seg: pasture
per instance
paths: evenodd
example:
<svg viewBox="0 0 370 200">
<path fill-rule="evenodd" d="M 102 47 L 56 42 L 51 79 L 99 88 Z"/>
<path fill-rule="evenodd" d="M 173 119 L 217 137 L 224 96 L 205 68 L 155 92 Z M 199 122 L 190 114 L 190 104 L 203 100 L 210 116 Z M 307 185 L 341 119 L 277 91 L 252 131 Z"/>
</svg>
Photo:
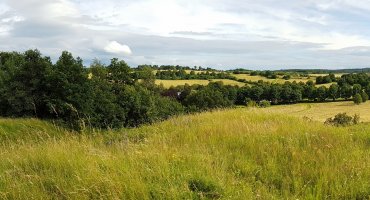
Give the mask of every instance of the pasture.
<svg viewBox="0 0 370 200">
<path fill-rule="evenodd" d="M 242 83 L 237 81 L 226 79 L 220 79 L 202 80 L 197 79 L 185 80 L 164 80 L 156 79 L 155 83 L 158 85 L 163 84 L 164 88 L 168 88 L 172 86 L 176 86 L 188 84 L 191 85 L 199 84 L 197 85 L 207 85 L 211 82 L 221 81 L 226 85 L 237 85 L 241 87 L 245 85 L 245 83 Z"/>
<path fill-rule="evenodd" d="M 359 114 L 362 122 L 370 122 L 370 103 L 369 101 L 365 103 L 359 105 L 355 105 L 352 101 L 341 101 L 337 102 L 313 103 L 303 103 L 291 105 L 282 105 L 274 106 L 264 109 L 265 111 L 275 113 L 280 113 L 298 117 L 300 118 L 307 117 L 313 120 L 317 121 L 324 122 L 327 118 L 335 116 L 336 114 L 345 112 L 350 115 Z"/>
<path fill-rule="evenodd" d="M 310 80 L 315 81 L 315 79 L 314 78 L 300 77 L 292 77 L 292 78 L 288 80 L 282 79 L 282 77 L 280 77 L 276 79 L 271 79 L 261 76 L 252 76 L 248 74 L 234 74 L 232 75 L 239 79 L 245 79 L 249 81 L 257 82 L 260 80 L 262 80 L 266 82 L 277 83 L 285 83 L 286 81 L 293 82 L 293 81 L 300 82 L 304 82 L 304 83 Z"/>
<path fill-rule="evenodd" d="M 166 121 L 133 129 L 123 129 L 112 131 L 87 130 L 81 133 L 74 133 L 57 127 L 48 122 L 32 119 L 0 119 L 0 175 L 0 199 L 185 199 L 368 199 L 370 195 L 370 152 L 369 148 L 370 134 L 370 127 L 366 125 L 359 125 L 351 127 L 329 127 L 320 122 L 309 122 L 290 115 L 281 114 L 265 109 L 252 109 L 240 108 L 176 117 Z"/>
</svg>

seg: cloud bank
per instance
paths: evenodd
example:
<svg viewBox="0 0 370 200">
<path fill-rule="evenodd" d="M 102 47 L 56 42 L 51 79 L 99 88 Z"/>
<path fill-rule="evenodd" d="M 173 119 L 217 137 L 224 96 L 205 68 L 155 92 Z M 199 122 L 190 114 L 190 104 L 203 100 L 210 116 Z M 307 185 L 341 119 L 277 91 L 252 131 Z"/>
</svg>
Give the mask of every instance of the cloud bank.
<svg viewBox="0 0 370 200">
<path fill-rule="evenodd" d="M 25 0 L 21 1 L 5 0 L 0 2 L 0 51 L 22 51 L 36 47 L 55 61 L 63 50 L 71 51 L 74 55 L 82 57 L 87 64 L 95 57 L 107 63 L 112 56 L 123 59 L 133 66 L 140 64 L 175 64 L 192 66 L 197 65 L 222 69 L 241 67 L 253 69 L 307 68 L 327 68 L 370 67 L 370 2 L 355 0 L 307 0 L 301 1 L 289 0 L 283 1 L 265 0 L 255 1 L 251 0 L 241 1 L 213 0 L 196 1 L 176 0 L 140 0 L 136 1 L 124 0 L 117 1 L 113 0 L 100 1 L 96 0 Z"/>
</svg>

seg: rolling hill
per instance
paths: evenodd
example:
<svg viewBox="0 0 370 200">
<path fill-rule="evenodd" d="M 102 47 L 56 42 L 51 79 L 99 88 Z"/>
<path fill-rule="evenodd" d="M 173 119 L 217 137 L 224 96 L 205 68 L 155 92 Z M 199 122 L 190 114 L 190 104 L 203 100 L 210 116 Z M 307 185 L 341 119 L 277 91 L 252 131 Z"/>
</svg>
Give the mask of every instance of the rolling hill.
<svg viewBox="0 0 370 200">
<path fill-rule="evenodd" d="M 31 198 L 38 199 L 48 198 L 69 199 L 209 199 L 270 199 L 274 198 L 301 199 L 321 199 L 325 198 L 336 199 L 363 199 L 370 197 L 370 129 L 366 124 L 345 128 L 330 127 L 318 122 L 311 122 L 261 109 L 247 109 L 243 108 L 176 117 L 166 121 L 133 129 L 123 129 L 115 131 L 88 131 L 81 133 L 75 133 L 64 130 L 50 123 L 33 119 L 0 119 L 1 144 L 0 151 L 0 198 L 5 199 Z"/>
</svg>

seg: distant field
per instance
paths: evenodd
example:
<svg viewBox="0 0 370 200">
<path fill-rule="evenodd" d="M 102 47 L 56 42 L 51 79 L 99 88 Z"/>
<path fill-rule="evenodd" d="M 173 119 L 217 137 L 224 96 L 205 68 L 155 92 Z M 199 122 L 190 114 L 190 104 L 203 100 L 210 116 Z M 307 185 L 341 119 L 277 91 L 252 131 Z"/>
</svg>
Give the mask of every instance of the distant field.
<svg viewBox="0 0 370 200">
<path fill-rule="evenodd" d="M 196 73 L 194 74 L 199 74 L 203 72 L 205 73 L 208 71 L 194 70 L 186 70 L 184 71 L 188 74 L 190 74 L 191 71 L 194 71 Z M 154 75 L 155 74 L 159 71 L 168 71 L 166 70 L 153 70 Z M 221 73 L 218 71 L 213 71 L 216 73 Z M 212 71 L 208 72 L 210 73 L 214 72 Z"/>
<path fill-rule="evenodd" d="M 196 84 L 203 85 L 207 85 L 211 82 L 221 81 L 226 85 L 236 85 L 240 86 L 240 87 L 245 85 L 245 83 L 238 82 L 233 80 L 225 79 L 212 79 L 211 81 L 207 80 L 161 80 L 157 79 L 156 82 L 157 85 L 159 85 L 162 83 L 165 88 L 168 88 L 172 86 L 184 85 L 187 84 L 192 85 Z"/>
<path fill-rule="evenodd" d="M 309 74 L 310 77 L 314 77 L 323 76 L 330 75 L 328 74 Z M 333 75 L 335 75 L 335 77 L 340 77 L 346 73 L 337 73 Z"/>
<path fill-rule="evenodd" d="M 265 109 L 265 111 L 276 113 L 282 113 L 287 114 L 293 116 L 302 117 L 306 116 L 316 121 L 324 122 L 327 118 L 332 117 L 339 113 L 344 112 L 351 115 L 359 114 L 362 122 L 370 122 L 370 101 L 359 105 L 355 105 L 352 101 L 344 101 L 342 102 L 320 103 L 308 103 L 289 105 L 285 105 L 273 106 Z"/>
<path fill-rule="evenodd" d="M 315 84 L 315 79 L 317 79 L 313 76 L 309 77 L 311 78 L 303 77 L 294 77 L 288 80 L 282 79 L 281 77 L 276 79 L 269 79 L 265 77 L 261 76 L 252 76 L 248 74 L 234 74 L 232 75 L 236 77 L 239 79 L 245 79 L 248 81 L 259 82 L 257 81 L 262 80 L 265 82 L 277 83 L 282 84 L 288 81 L 288 82 L 292 82 L 296 81 L 297 83 L 302 82 L 306 83 L 307 81 L 312 80 Z M 324 84 L 316 85 L 316 87 L 324 86 L 326 87 L 330 87 L 331 84 L 334 84 L 332 83 L 327 83 L 329 84 Z"/>
<path fill-rule="evenodd" d="M 293 81 L 300 82 L 306 82 L 310 80 L 315 81 L 315 79 L 314 78 L 298 77 L 294 78 L 294 77 L 288 80 L 283 79 L 281 78 L 273 79 L 269 79 L 265 77 L 261 76 L 252 76 L 248 74 L 234 74 L 232 75 L 239 79 L 245 79 L 249 81 L 258 82 L 256 81 L 262 80 L 266 82 L 279 83 L 285 83 L 286 81 L 293 82 Z"/>
</svg>

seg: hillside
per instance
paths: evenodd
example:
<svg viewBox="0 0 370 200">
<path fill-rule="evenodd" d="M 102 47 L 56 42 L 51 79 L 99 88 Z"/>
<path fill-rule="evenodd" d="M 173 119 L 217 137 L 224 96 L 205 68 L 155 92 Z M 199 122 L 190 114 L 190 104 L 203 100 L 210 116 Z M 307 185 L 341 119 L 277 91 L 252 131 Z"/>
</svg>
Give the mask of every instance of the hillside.
<svg viewBox="0 0 370 200">
<path fill-rule="evenodd" d="M 274 113 L 282 113 L 287 114 L 292 116 L 296 116 L 301 118 L 306 117 L 313 120 L 323 122 L 327 119 L 334 116 L 339 113 L 343 113 L 344 112 L 352 116 L 358 114 L 362 122 L 370 122 L 370 102 L 368 101 L 365 103 L 358 105 L 355 104 L 351 101 L 340 101 L 336 102 L 316 103 L 302 103 L 290 105 L 285 105 L 271 106 L 265 110 Z"/>
<path fill-rule="evenodd" d="M 234 109 L 177 117 L 163 122 L 134 129 L 123 129 L 118 131 L 90 132 L 77 134 L 61 130 L 49 123 L 31 119 L 0 119 L 1 146 L 0 151 L 0 199 L 44 199 L 48 198 L 71 199 L 195 199 L 203 198 L 214 199 L 339 199 L 364 199 L 370 197 L 370 128 L 366 125 L 359 125 L 347 128 L 338 128 L 326 126 L 318 122 L 310 122 L 284 115 L 271 113 L 262 109 Z"/>
</svg>

